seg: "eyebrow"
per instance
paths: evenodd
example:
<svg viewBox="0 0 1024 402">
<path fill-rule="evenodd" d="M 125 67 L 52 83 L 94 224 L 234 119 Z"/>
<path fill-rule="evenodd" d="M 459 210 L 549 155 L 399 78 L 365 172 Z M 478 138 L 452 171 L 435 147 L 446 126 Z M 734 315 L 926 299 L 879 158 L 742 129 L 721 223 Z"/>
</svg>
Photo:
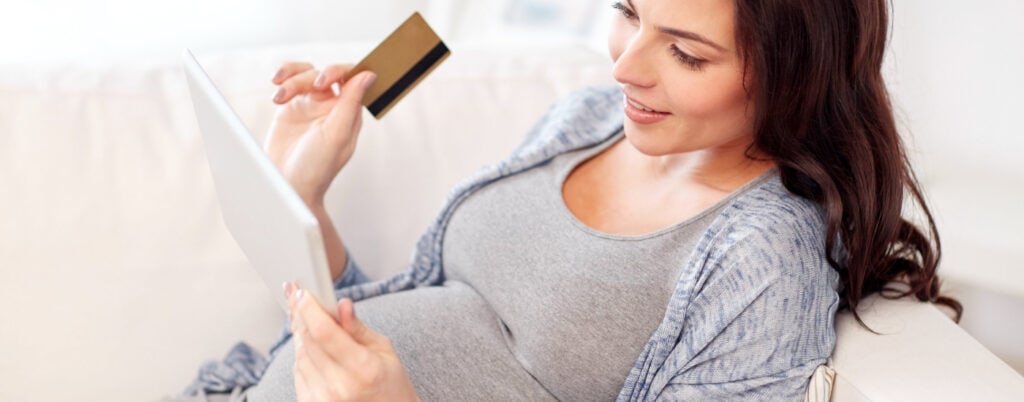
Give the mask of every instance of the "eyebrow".
<svg viewBox="0 0 1024 402">
<path fill-rule="evenodd" d="M 722 46 L 699 34 L 690 31 L 686 31 L 667 27 L 656 26 L 657 30 L 662 33 L 677 37 L 702 43 L 722 52 L 727 52 L 727 49 Z M 626 0 L 632 10 L 636 10 L 632 0 Z"/>
<path fill-rule="evenodd" d="M 705 44 L 722 52 L 728 51 L 723 47 L 700 35 L 692 32 L 679 30 L 665 27 L 656 27 L 660 32 L 681 38 L 691 40 Z"/>
</svg>

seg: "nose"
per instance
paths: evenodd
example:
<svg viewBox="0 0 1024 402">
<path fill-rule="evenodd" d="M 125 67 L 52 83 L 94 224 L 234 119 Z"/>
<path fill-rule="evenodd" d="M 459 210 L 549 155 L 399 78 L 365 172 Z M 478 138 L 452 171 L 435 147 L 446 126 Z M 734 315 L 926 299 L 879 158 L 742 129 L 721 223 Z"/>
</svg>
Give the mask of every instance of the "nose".
<svg viewBox="0 0 1024 402">
<path fill-rule="evenodd" d="M 650 46 L 643 37 L 643 33 L 637 31 L 628 41 L 625 47 L 614 62 L 613 71 L 613 77 L 621 84 L 625 86 L 633 86 L 647 88 L 655 86 L 657 80 L 657 76 L 651 56 L 651 51 Z"/>
</svg>

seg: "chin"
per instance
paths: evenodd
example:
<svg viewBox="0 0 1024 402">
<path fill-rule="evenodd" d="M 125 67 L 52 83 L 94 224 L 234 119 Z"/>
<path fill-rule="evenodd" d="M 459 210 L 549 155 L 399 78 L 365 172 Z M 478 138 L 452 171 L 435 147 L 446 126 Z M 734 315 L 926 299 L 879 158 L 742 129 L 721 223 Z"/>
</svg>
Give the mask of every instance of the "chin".
<svg viewBox="0 0 1024 402">
<path fill-rule="evenodd" d="M 624 126 L 625 139 L 638 151 L 648 156 L 661 156 L 676 153 L 685 152 L 685 150 L 680 150 L 680 145 L 678 141 L 678 134 L 673 134 L 665 130 L 653 130 L 649 128 L 642 128 L 627 120 Z"/>
</svg>

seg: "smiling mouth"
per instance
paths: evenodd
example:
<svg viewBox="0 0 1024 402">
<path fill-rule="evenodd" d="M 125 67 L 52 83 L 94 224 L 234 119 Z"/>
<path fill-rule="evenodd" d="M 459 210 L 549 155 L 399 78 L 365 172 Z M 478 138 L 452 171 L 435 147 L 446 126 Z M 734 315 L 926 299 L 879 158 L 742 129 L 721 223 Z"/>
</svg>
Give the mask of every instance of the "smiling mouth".
<svg viewBox="0 0 1024 402">
<path fill-rule="evenodd" d="M 669 113 L 659 111 L 649 108 L 644 105 L 640 103 L 635 101 L 628 97 L 624 98 L 628 104 L 640 110 L 647 112 L 654 113 L 667 114 Z"/>
</svg>

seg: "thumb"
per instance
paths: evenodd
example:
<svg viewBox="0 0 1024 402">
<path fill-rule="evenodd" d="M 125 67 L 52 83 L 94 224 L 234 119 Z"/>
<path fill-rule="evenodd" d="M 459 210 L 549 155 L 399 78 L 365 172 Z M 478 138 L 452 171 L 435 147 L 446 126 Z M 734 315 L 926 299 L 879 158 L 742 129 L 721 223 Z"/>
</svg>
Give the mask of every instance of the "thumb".
<svg viewBox="0 0 1024 402">
<path fill-rule="evenodd" d="M 356 316 L 353 301 L 348 298 L 344 298 L 338 304 L 340 323 L 342 327 L 356 342 L 365 346 L 370 346 L 379 343 L 384 337 L 374 331 L 366 325 Z"/>
<path fill-rule="evenodd" d="M 339 99 L 324 122 L 324 128 L 329 132 L 349 131 L 355 127 L 356 123 L 361 121 L 361 115 L 362 101 L 368 88 L 376 81 L 377 75 L 369 71 L 364 71 L 353 77 L 344 83 L 340 90 Z"/>
</svg>

